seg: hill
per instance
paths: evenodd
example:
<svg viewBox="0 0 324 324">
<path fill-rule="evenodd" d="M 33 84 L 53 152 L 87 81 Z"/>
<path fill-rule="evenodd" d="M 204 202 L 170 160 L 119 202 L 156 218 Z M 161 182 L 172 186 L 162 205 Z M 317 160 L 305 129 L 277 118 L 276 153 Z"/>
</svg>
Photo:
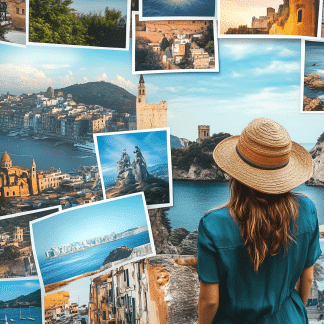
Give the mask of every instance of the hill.
<svg viewBox="0 0 324 324">
<path fill-rule="evenodd" d="M 41 290 L 39 289 L 27 295 L 23 295 L 11 300 L 5 301 L 0 301 L 0 308 L 6 308 L 8 304 L 9 309 L 10 308 L 20 307 L 27 306 L 41 307 Z"/>
<path fill-rule="evenodd" d="M 170 138 L 171 148 L 181 148 L 188 147 L 188 146 L 191 142 L 188 140 L 184 138 L 178 138 L 177 136 L 171 135 Z"/>
<path fill-rule="evenodd" d="M 64 98 L 68 94 L 72 94 L 73 100 L 77 103 L 83 103 L 87 105 L 100 105 L 105 108 L 109 108 L 115 110 L 120 113 L 129 113 L 133 115 L 136 113 L 136 97 L 124 89 L 116 85 L 112 84 L 108 82 L 101 81 L 99 82 L 90 82 L 82 84 L 76 84 L 63 88 L 54 90 L 56 96 L 58 92 L 63 92 Z"/>
</svg>

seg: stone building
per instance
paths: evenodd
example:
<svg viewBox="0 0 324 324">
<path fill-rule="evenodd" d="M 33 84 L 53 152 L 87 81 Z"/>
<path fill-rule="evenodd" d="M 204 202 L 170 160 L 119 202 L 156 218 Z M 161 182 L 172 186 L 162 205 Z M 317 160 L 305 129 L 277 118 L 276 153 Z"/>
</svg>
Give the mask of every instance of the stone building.
<svg viewBox="0 0 324 324">
<path fill-rule="evenodd" d="M 13 234 L 13 240 L 15 241 L 22 242 L 24 241 L 23 236 L 23 229 L 18 226 L 16 226 L 14 231 Z"/>
<path fill-rule="evenodd" d="M 61 291 L 59 292 L 47 295 L 44 298 L 45 317 L 45 321 L 48 323 L 52 322 L 63 315 L 67 315 L 69 314 L 70 302 L 70 293 L 66 291 Z"/>
<path fill-rule="evenodd" d="M 136 99 L 136 110 L 137 130 L 157 128 L 162 128 L 167 127 L 167 101 L 161 101 L 159 104 L 153 103 L 152 104 L 146 103 L 146 93 L 143 75 L 140 76 L 138 91 L 138 95 Z"/>
<path fill-rule="evenodd" d="M 17 29 L 22 29 L 20 30 L 26 31 L 26 1 L 24 0 L 4 0 L 0 1 L 3 2 L 7 3 L 7 20 L 12 21 L 12 26 Z"/>
<path fill-rule="evenodd" d="M 210 137 L 210 126 L 208 125 L 199 125 L 198 128 L 198 137 L 197 142 L 200 143 L 205 139 Z"/>
<path fill-rule="evenodd" d="M 260 29 L 268 29 L 268 22 L 272 21 L 275 19 L 276 15 L 275 9 L 270 7 L 268 8 L 267 9 L 267 16 L 260 16 L 259 18 L 253 17 L 252 20 L 252 30 L 253 28 Z"/>
<path fill-rule="evenodd" d="M 308 0 L 284 0 L 284 6 L 289 6 L 289 16 L 282 26 L 278 23 L 273 24 L 268 34 L 272 34 L 281 35 L 279 34 L 288 35 L 315 36 L 317 35 L 318 22 L 319 8 L 319 0 L 310 1 Z"/>
</svg>

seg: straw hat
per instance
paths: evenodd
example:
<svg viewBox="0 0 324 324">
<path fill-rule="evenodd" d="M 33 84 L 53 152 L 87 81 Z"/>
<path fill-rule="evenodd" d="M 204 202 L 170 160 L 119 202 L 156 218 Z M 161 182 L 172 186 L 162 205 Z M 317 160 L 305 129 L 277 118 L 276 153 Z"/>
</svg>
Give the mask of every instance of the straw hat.
<svg viewBox="0 0 324 324">
<path fill-rule="evenodd" d="M 313 165 L 311 155 L 300 145 L 291 141 L 290 137 L 286 129 L 275 121 L 265 118 L 253 119 L 249 124 L 242 132 L 240 136 L 233 136 L 226 139 L 217 145 L 213 153 L 214 160 L 220 168 L 234 178 L 246 185 L 260 192 L 271 194 L 278 194 L 287 192 L 308 180 L 312 176 L 313 170 Z"/>
</svg>

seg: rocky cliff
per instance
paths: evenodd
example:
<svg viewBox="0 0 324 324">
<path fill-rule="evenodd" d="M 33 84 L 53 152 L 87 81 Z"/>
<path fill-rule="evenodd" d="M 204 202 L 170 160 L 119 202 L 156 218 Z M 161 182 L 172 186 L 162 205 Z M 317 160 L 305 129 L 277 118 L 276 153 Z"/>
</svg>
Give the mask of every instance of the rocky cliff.
<svg viewBox="0 0 324 324">
<path fill-rule="evenodd" d="M 103 266 L 111 262 L 114 262 L 119 260 L 128 258 L 131 254 L 133 250 L 132 248 L 127 248 L 127 246 L 124 246 L 117 248 L 110 252 L 108 256 L 105 259 L 102 265 Z"/>
<path fill-rule="evenodd" d="M 312 74 L 306 74 L 304 77 L 304 85 L 308 86 L 309 88 L 316 89 L 324 89 L 324 82 L 319 75 L 315 73 L 310 73 Z"/>
<path fill-rule="evenodd" d="M 0 308 L 7 308 L 5 307 L 13 308 L 33 306 L 36 307 L 41 307 L 41 290 L 39 289 L 27 295 L 22 295 L 14 299 L 5 301 L 0 301 Z"/>
<path fill-rule="evenodd" d="M 323 133 L 316 144 L 310 151 L 310 153 L 313 159 L 313 174 L 309 181 L 306 182 L 307 185 L 314 186 L 324 186 L 324 139 L 320 139 L 323 137 L 324 133 Z"/>
<path fill-rule="evenodd" d="M 212 155 L 214 148 L 224 139 L 232 135 L 225 133 L 220 133 L 218 134 L 213 134 L 210 138 L 204 139 L 201 143 L 193 142 L 186 148 L 172 148 L 171 152 L 172 160 L 172 170 L 173 180 L 206 181 L 228 181 L 229 179 L 228 175 L 223 172 L 215 163 Z"/>
<path fill-rule="evenodd" d="M 306 111 L 323 111 L 324 109 L 324 105 L 320 98 L 318 98 L 312 99 L 305 96 L 303 98 L 303 110 Z"/>
</svg>

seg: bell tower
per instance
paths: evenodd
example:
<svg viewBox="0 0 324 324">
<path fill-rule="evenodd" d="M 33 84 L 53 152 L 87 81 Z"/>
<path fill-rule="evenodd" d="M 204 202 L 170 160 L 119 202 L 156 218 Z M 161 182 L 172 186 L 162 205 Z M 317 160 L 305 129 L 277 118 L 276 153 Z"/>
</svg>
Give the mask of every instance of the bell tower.
<svg viewBox="0 0 324 324">
<path fill-rule="evenodd" d="M 146 95 L 145 91 L 145 87 L 143 75 L 141 73 L 140 77 L 138 89 L 137 103 L 141 103 L 145 104 L 145 95 Z"/>
<path fill-rule="evenodd" d="M 31 165 L 30 174 L 31 190 L 31 194 L 33 195 L 38 194 L 37 178 L 36 165 L 34 158 Z"/>
</svg>

